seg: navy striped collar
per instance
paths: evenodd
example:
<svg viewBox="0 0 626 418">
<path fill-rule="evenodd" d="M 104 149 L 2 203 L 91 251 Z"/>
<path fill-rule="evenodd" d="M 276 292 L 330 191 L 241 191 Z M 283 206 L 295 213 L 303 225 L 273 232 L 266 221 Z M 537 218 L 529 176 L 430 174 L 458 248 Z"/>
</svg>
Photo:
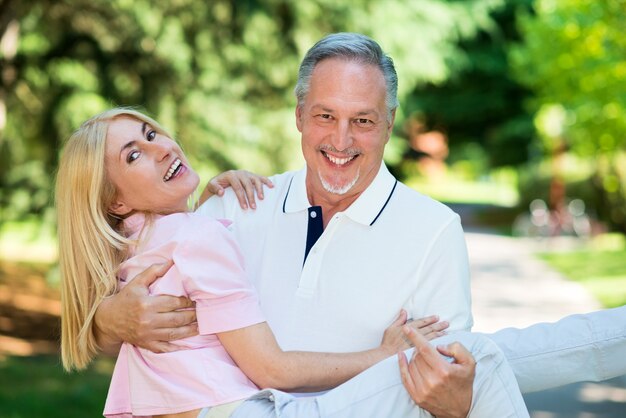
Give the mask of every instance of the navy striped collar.
<svg viewBox="0 0 626 418">
<path fill-rule="evenodd" d="M 383 162 L 376 176 L 370 185 L 344 213 L 353 220 L 364 225 L 373 225 L 381 215 L 391 199 L 398 183 Z M 283 202 L 283 213 L 293 213 L 301 211 L 307 211 L 311 205 L 308 200 L 306 189 L 306 167 L 293 174 Z"/>
</svg>

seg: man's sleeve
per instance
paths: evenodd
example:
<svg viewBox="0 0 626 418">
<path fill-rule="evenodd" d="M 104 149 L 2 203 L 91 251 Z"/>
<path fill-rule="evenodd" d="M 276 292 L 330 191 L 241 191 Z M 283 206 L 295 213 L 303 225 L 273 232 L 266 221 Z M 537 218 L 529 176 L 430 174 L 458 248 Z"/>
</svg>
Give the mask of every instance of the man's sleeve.
<svg viewBox="0 0 626 418">
<path fill-rule="evenodd" d="M 449 331 L 469 331 L 474 323 L 471 312 L 471 296 L 469 262 L 465 240 L 459 217 L 455 214 L 448 222 L 444 224 L 430 246 L 423 265 L 418 273 L 418 287 L 415 295 L 411 298 L 409 309 L 414 318 L 437 314 L 441 319 L 450 322 Z"/>
</svg>

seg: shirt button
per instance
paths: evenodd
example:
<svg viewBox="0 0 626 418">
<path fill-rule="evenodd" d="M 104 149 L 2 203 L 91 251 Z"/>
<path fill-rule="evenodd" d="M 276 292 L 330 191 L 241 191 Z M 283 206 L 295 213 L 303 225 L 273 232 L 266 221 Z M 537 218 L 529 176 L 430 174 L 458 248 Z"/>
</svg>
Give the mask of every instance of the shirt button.
<svg viewBox="0 0 626 418">
<path fill-rule="evenodd" d="M 274 403 L 275 399 L 274 395 L 269 395 L 268 398 L 272 403 L 273 401 Z"/>
<path fill-rule="evenodd" d="M 315 218 L 317 217 L 317 213 L 314 211 L 313 210 L 310 214 L 311 218 Z"/>
</svg>

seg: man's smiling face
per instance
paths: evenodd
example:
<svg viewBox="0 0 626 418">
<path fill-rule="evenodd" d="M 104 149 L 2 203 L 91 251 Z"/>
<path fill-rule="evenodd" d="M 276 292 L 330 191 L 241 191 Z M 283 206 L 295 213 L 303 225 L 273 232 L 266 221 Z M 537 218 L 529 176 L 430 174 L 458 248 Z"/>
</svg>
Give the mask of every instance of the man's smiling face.
<svg viewBox="0 0 626 418">
<path fill-rule="evenodd" d="M 309 90 L 304 100 L 296 109 L 296 121 L 298 129 L 302 135 L 302 149 L 307 165 L 307 189 L 310 199 L 315 200 L 320 197 L 327 200 L 336 200 L 344 196 L 357 196 L 365 190 L 373 180 L 378 172 L 383 158 L 384 148 L 390 137 L 393 119 L 389 120 L 386 104 L 386 86 L 382 72 L 375 66 L 337 58 L 329 58 L 318 63 L 312 73 Z"/>
</svg>

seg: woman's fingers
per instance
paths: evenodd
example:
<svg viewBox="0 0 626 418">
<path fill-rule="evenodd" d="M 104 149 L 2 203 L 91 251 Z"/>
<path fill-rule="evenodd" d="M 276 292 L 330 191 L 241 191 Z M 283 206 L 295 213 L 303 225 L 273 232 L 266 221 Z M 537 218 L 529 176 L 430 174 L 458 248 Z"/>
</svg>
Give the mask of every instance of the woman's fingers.
<svg viewBox="0 0 626 418">
<path fill-rule="evenodd" d="M 218 175 L 209 181 L 201 197 L 201 203 L 212 195 L 216 194 L 220 196 L 224 194 L 224 189 L 230 187 L 232 188 L 241 207 L 244 210 L 249 208 L 256 209 L 256 198 L 263 199 L 264 197 L 263 187 L 266 186 L 270 188 L 274 187 L 273 183 L 266 177 L 255 174 L 245 170 L 229 170 Z"/>
<path fill-rule="evenodd" d="M 422 335 L 429 341 L 435 338 L 442 336 L 446 334 L 444 330 L 449 327 L 449 323 L 446 321 L 439 321 L 439 317 L 435 315 L 415 320 L 409 320 L 406 325 L 415 330 Z"/>
</svg>

